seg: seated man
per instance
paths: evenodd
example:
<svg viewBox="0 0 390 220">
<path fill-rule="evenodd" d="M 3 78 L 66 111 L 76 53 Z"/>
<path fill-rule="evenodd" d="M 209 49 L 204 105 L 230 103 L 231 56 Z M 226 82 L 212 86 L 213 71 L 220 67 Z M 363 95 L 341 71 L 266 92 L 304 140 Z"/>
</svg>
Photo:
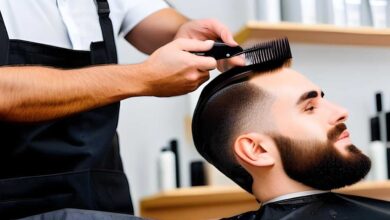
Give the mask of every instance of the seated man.
<svg viewBox="0 0 390 220">
<path fill-rule="evenodd" d="M 390 203 L 385 201 L 334 193 L 330 190 L 353 184 L 362 179 L 370 169 L 370 159 L 352 144 L 345 123 L 348 117 L 347 110 L 327 100 L 320 88 L 301 74 L 289 68 L 290 58 L 246 67 L 238 67 L 220 75 L 206 86 L 201 95 L 194 116 L 192 125 L 195 147 L 205 159 L 247 191 L 253 194 L 261 204 L 261 209 L 229 218 L 230 219 L 339 219 L 390 219 Z"/>
</svg>

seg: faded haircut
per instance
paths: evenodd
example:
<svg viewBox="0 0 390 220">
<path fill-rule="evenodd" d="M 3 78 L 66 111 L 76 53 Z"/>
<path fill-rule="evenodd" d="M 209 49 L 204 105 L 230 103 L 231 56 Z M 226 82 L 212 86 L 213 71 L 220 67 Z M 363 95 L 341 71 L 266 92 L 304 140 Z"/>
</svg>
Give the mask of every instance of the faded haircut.
<svg viewBox="0 0 390 220">
<path fill-rule="evenodd" d="M 272 95 L 254 84 L 249 82 L 251 78 L 264 74 L 270 74 L 281 69 L 281 68 L 290 66 L 290 59 L 258 69 L 248 70 L 249 76 L 234 83 L 228 84 L 209 95 L 204 95 L 202 98 L 203 93 L 207 93 L 206 89 L 211 89 L 206 87 L 202 93 L 195 111 L 192 124 L 194 143 L 199 153 L 209 162 L 224 174 L 248 192 L 252 193 L 252 188 L 253 180 L 251 176 L 238 162 L 233 151 L 234 143 L 238 136 L 254 131 L 259 132 L 266 132 L 268 128 L 272 126 L 269 115 L 269 111 L 273 101 Z M 208 87 L 217 87 L 218 83 L 213 85 L 213 81 L 209 83 Z M 227 74 L 229 71 L 220 75 Z"/>
</svg>

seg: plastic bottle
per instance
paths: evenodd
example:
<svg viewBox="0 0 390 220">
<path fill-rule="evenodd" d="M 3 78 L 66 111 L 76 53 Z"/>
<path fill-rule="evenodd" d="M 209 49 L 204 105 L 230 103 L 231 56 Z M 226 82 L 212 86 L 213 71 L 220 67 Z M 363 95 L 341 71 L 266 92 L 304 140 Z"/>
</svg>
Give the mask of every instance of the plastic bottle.
<svg viewBox="0 0 390 220">
<path fill-rule="evenodd" d="M 175 154 L 175 161 L 176 179 L 176 187 L 179 188 L 181 187 L 180 174 L 180 163 L 178 141 L 176 139 L 172 139 L 170 142 L 170 147 L 171 151 Z"/>
<path fill-rule="evenodd" d="M 371 118 L 371 143 L 369 144 L 369 148 L 372 165 L 371 168 L 371 174 L 372 180 L 376 181 L 387 180 L 388 176 L 387 165 L 387 149 L 383 141 L 380 140 L 381 135 L 379 121 L 379 117 L 373 117 L 375 118 Z"/>
<path fill-rule="evenodd" d="M 387 112 L 385 115 L 386 132 L 386 145 L 385 143 L 387 153 L 386 154 L 387 173 L 387 179 L 390 179 L 390 112 Z"/>
<path fill-rule="evenodd" d="M 177 188 L 176 187 L 176 177 L 175 158 L 175 154 L 168 148 L 163 148 L 160 153 L 158 160 L 158 165 L 159 183 L 159 187 L 161 191 L 165 191 L 173 189 Z"/>
</svg>

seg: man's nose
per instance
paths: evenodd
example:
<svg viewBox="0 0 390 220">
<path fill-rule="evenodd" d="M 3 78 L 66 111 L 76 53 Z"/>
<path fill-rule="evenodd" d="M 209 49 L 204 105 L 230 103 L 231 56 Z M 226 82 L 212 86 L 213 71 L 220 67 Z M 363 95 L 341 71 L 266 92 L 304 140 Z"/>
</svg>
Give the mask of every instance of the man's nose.
<svg viewBox="0 0 390 220">
<path fill-rule="evenodd" d="M 344 108 L 340 106 L 333 103 L 329 102 L 330 112 L 329 120 L 329 124 L 334 125 L 341 123 L 343 123 L 347 120 L 349 115 L 348 111 Z"/>
</svg>

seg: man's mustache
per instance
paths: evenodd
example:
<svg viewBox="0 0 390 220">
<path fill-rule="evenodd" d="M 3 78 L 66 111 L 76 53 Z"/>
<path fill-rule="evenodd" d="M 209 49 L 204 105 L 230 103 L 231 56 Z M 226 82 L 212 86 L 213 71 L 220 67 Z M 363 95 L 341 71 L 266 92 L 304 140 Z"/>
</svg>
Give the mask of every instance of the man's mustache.
<svg viewBox="0 0 390 220">
<path fill-rule="evenodd" d="M 343 123 L 339 123 L 341 124 L 338 124 L 328 132 L 328 140 L 332 142 L 335 142 L 341 134 L 341 133 L 347 129 L 347 126 Z"/>
</svg>

